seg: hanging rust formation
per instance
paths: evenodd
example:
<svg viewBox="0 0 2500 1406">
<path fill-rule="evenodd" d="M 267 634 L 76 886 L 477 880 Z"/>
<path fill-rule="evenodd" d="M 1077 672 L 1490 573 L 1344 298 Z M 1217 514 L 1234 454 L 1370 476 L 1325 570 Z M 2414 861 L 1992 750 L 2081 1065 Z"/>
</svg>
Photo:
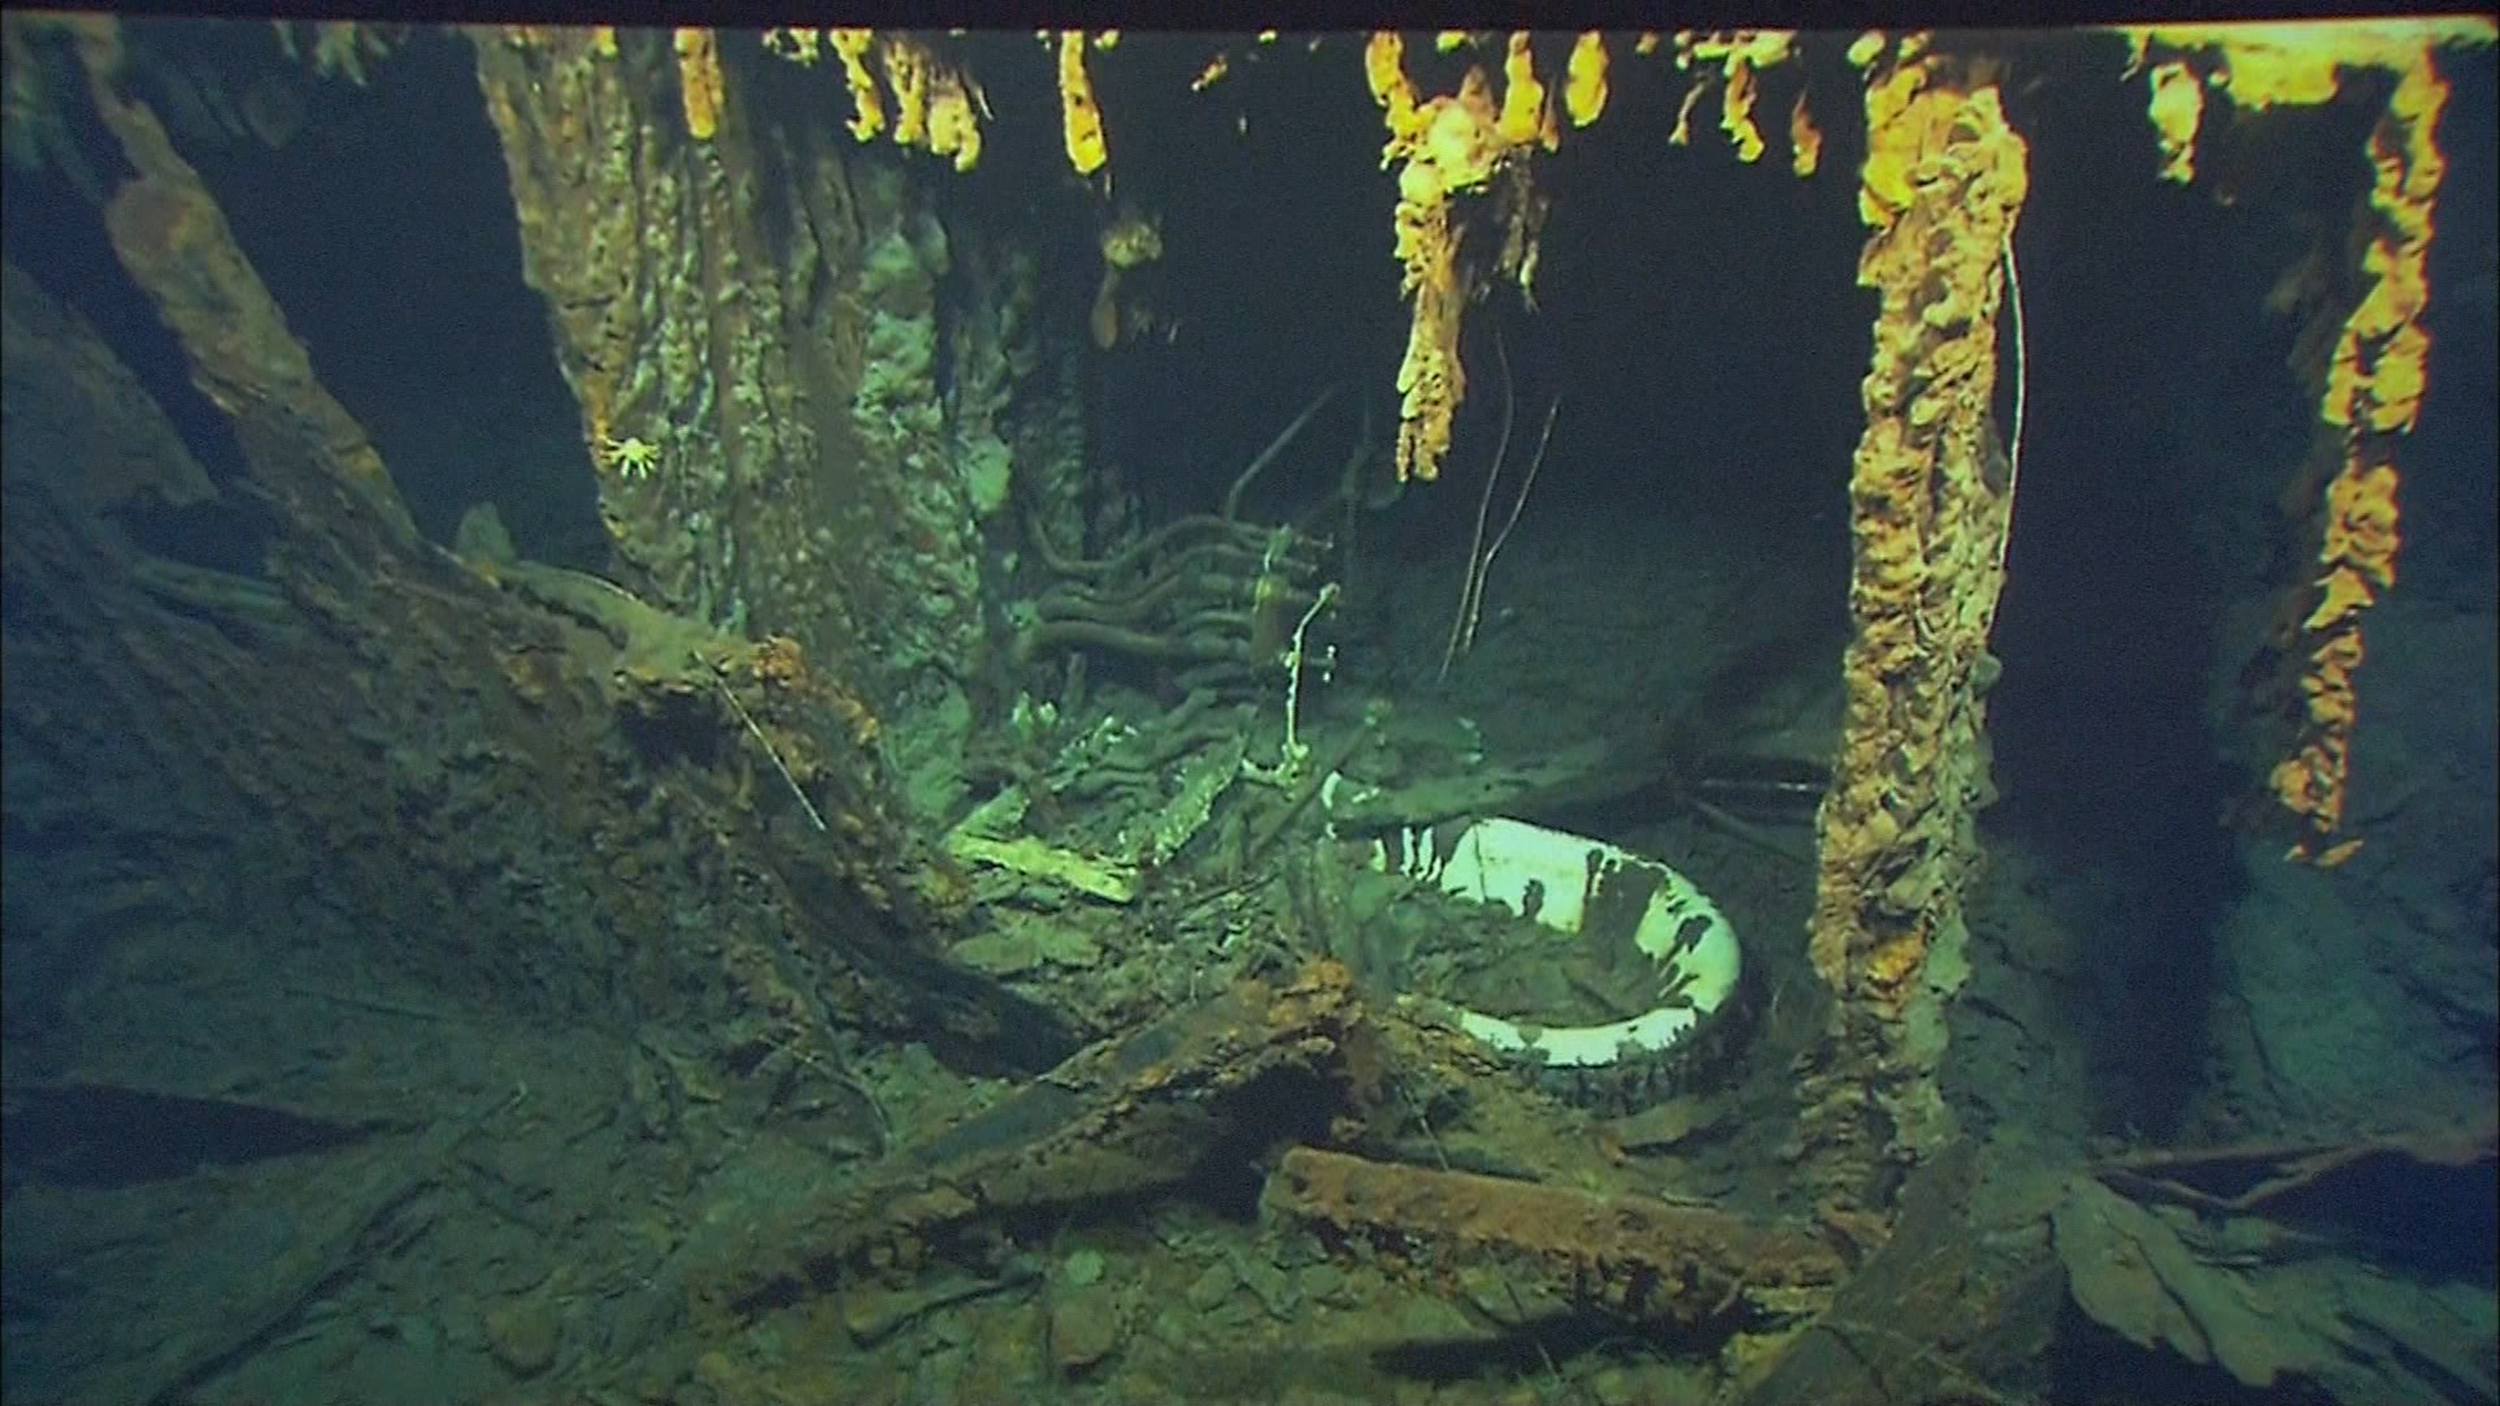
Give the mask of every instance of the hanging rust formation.
<svg viewBox="0 0 2500 1406">
<path fill-rule="evenodd" d="M 2428 45 L 2398 58 L 2397 81 L 2369 144 L 2374 181 L 2357 223 L 2363 235 L 2359 272 L 2368 289 L 2337 335 L 2320 404 L 2320 419 L 2342 443 L 2317 516 L 2315 604 L 2302 619 L 2301 715 L 2296 745 L 2270 778 L 2277 795 L 2300 827 L 2289 857 L 2325 868 L 2344 862 L 2363 842 L 2340 834 L 2358 705 L 2352 676 L 2363 657 L 2362 616 L 2395 581 L 2399 536 L 2397 448 L 2419 418 L 2430 339 L 2420 322 L 2429 297 L 2426 263 L 2436 197 L 2445 165 L 2433 138 L 2448 89 L 2433 67 Z"/>
<path fill-rule="evenodd" d="M 987 103 L 967 69 L 939 57 L 928 45 L 913 35 L 852 28 L 775 27 L 764 31 L 760 41 L 764 49 L 800 66 L 814 67 L 829 43 L 841 68 L 853 111 L 846 128 L 862 144 L 888 130 L 896 147 L 920 149 L 946 159 L 958 173 L 975 168 L 982 150 L 981 116 Z M 887 113 L 889 101 L 894 113 L 889 124 Z"/>
<path fill-rule="evenodd" d="M 2209 91 L 2241 113 L 2320 105 L 2336 98 L 2351 75 L 2392 78 L 2365 152 L 2370 177 L 2340 254 L 2304 260 L 2274 291 L 2278 308 L 2313 307 L 2291 364 L 2319 401 L 2318 433 L 2283 500 L 2309 545 L 2314 573 L 2285 593 L 2268 646 L 2276 656 L 2270 682 L 2285 754 L 2268 775 L 2268 791 L 2296 832 L 2285 858 L 2325 869 L 2342 864 L 2364 841 L 2342 832 L 2359 707 L 2356 675 L 2364 659 L 2363 616 L 2395 582 L 2400 543 L 2398 450 L 2418 420 L 2431 342 L 2421 318 L 2429 300 L 2427 258 L 2445 164 L 2435 133 L 2449 91 L 2433 57 L 2443 43 L 2489 42 L 2471 26 L 2357 24 L 2322 32 L 2309 26 L 2155 26 L 2131 32 L 2136 66 L 2148 71 L 2149 115 L 2165 154 L 2164 177 L 2193 181 Z"/>
<path fill-rule="evenodd" d="M 1108 146 L 1103 119 L 1093 94 L 1090 76 L 1085 64 L 1086 37 L 1081 30 L 1062 31 L 1057 40 L 1057 83 L 1062 105 L 1064 149 L 1072 169 L 1081 176 L 1090 176 L 1101 170 L 1108 160 Z"/>
<path fill-rule="evenodd" d="M 1881 1168 L 1916 1159 L 1948 1137 L 1952 1123 L 1934 1082 L 1944 1043 L 1943 1005 L 1965 975 L 1962 894 L 1978 855 L 1973 815 L 1988 785 L 1982 698 L 1997 669 L 1986 647 L 2002 582 L 2013 481 L 1991 410 L 2007 252 L 2026 191 L 2026 150 L 1977 62 L 1944 56 L 1914 35 L 1865 53 L 1868 144 L 1859 207 L 1868 230 L 1858 281 L 1881 294 L 1869 370 L 1861 385 L 1866 418 L 1850 479 L 1855 560 L 1850 597 L 1855 632 L 1844 657 L 1845 712 L 1840 752 L 1818 820 L 1819 870 L 1809 943 L 1813 967 L 1839 996 L 1822 1064 L 1805 1086 L 1807 1138 L 1825 1179 L 1824 1193 L 1846 1207 L 1870 1202 Z"/>
<path fill-rule="evenodd" d="M 1553 102 L 1535 71 L 1527 33 L 1514 33 L 1507 43 L 1502 92 L 1498 100 L 1484 66 L 1470 65 L 1457 92 L 1421 99 L 1404 70 L 1403 39 L 1393 31 L 1372 34 L 1364 52 L 1367 77 L 1389 134 L 1381 164 L 1399 166 L 1395 253 L 1404 270 L 1401 289 L 1411 300 L 1411 330 L 1395 386 L 1401 398 L 1395 465 L 1401 479 L 1435 480 L 1450 444 L 1455 418 L 1467 390 L 1459 340 L 1464 311 L 1497 274 L 1516 278 L 1524 293 L 1532 286 L 1542 205 L 1528 182 L 1531 149 L 1553 150 L 1559 140 Z M 1490 270 L 1462 263 L 1457 197 L 1497 186 L 1508 189 L 1501 251 Z M 1598 98 L 1584 57 L 1580 100 L 1592 121 Z"/>
</svg>

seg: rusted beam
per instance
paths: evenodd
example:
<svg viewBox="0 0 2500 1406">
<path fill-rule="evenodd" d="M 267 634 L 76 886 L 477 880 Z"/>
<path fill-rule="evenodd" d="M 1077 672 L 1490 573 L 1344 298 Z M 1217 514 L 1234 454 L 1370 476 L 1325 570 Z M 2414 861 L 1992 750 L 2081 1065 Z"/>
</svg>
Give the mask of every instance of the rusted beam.
<svg viewBox="0 0 2500 1406">
<path fill-rule="evenodd" d="M 1690 1328 L 1738 1309 L 1767 1314 L 1793 1312 L 1827 1294 L 1844 1273 L 1838 1253 L 1804 1229 L 1759 1221 L 1715 1208 L 1680 1205 L 1638 1194 L 1586 1192 L 1563 1186 L 1384 1163 L 1311 1147 L 1289 1150 L 1267 1193 L 1267 1206 L 1337 1241 L 1369 1240 L 1375 1248 L 1394 1247 L 1438 1276 L 1487 1262 L 1527 1283 L 1648 1325 Z"/>
<path fill-rule="evenodd" d="M 2013 280 L 2012 237 L 2027 189 L 2027 145 L 2006 121 L 1988 61 L 1939 53 L 1907 39 L 1868 68 L 1860 213 L 1870 229 L 1857 280 L 1882 295 L 1862 395 L 1865 423 L 1851 469 L 1854 635 L 1845 654 L 1843 739 L 1817 822 L 1819 873 L 1809 941 L 1812 965 L 1837 995 L 1831 1036 L 1804 1081 L 1803 1144 L 1827 1218 L 1880 1218 L 1902 1167 L 1948 1143 L 1954 1123 L 1935 1081 L 1944 1048 L 1943 1006 L 1966 972 L 1963 890 L 1979 857 L 1974 817 L 1990 788 L 1983 699 L 2000 668 L 1986 648 L 2004 575 L 2004 554 L 2020 459 L 2019 432 L 1999 433 L 1992 408 L 1998 362 L 1997 319 Z"/>
<path fill-rule="evenodd" d="M 686 1252 L 682 1276 L 695 1313 L 707 1321 L 736 1320 L 797 1296 L 833 1287 L 862 1269 L 910 1266 L 927 1257 L 954 1227 L 1034 1209 L 1129 1195 L 1182 1182 L 1216 1148 L 1233 1142 L 1248 1150 L 1278 1137 L 1323 1135 L 1330 1117 L 1361 1100 L 1372 1033 L 1343 966 L 1319 961 L 1282 986 L 1252 980 L 1123 1037 L 1091 1047 L 986 1110 L 896 1154 L 862 1182 L 757 1215 Z"/>
</svg>

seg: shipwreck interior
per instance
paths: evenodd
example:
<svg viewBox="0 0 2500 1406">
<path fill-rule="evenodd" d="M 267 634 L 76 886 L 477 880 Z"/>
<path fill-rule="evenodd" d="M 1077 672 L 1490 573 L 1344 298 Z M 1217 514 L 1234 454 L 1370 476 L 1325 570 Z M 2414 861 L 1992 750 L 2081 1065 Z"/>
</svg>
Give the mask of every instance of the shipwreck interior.
<svg viewBox="0 0 2500 1406">
<path fill-rule="evenodd" d="M 2500 993 L 2500 471 L 2494 28 L 2486 17 L 1989 32 L 1220 33 L 634 29 L 131 18 L 7 14 L 0 858 L 6 1403 L 1255 1401 L 1841 1403 L 2500 1402 Z"/>
</svg>

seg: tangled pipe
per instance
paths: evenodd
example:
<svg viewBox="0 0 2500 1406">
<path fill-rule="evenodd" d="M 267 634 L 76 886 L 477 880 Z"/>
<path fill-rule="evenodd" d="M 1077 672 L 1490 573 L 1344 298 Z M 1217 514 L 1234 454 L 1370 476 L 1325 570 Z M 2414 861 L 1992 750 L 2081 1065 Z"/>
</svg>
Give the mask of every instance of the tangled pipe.
<svg viewBox="0 0 2500 1406">
<path fill-rule="evenodd" d="M 1048 650 L 1096 648 L 1169 663 L 1211 665 L 1225 671 L 1261 668 L 1279 655 L 1295 621 L 1315 600 L 1325 544 L 1291 527 L 1269 527 L 1238 521 L 1239 502 L 1249 485 L 1304 428 L 1338 388 L 1327 387 L 1234 479 L 1220 514 L 1192 514 L 1165 523 L 1103 559 L 1063 556 L 1035 521 L 1027 519 L 1027 535 L 1038 557 L 1058 581 L 1033 602 L 1033 620 L 1020 631 L 1014 648 L 1020 664 Z"/>
</svg>

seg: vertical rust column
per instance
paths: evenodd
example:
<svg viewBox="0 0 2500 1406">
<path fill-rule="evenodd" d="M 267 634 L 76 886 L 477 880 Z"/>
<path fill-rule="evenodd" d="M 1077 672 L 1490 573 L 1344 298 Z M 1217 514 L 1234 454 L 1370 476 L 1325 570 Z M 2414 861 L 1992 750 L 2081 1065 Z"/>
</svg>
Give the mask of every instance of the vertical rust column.
<svg viewBox="0 0 2500 1406">
<path fill-rule="evenodd" d="M 2397 81 L 2368 143 L 2373 181 L 2350 244 L 2359 254 L 2352 285 L 2367 289 L 2342 323 L 2323 373 L 2320 421 L 2337 451 L 2332 475 L 2314 495 L 2315 575 L 2293 594 L 2301 614 L 2276 642 L 2298 660 L 2295 685 L 2284 690 L 2297 728 L 2289 754 L 2270 772 L 2270 787 L 2299 830 L 2286 858 L 2330 869 L 2349 859 L 2363 841 L 2341 833 L 2358 701 L 2354 676 L 2364 660 L 2362 618 L 2396 579 L 2399 533 L 2397 448 L 2419 419 L 2431 339 L 2421 320 L 2429 300 L 2427 257 L 2445 161 L 2434 139 L 2448 92 L 2426 44 L 2397 60 Z"/>
<path fill-rule="evenodd" d="M 699 401 L 698 366 L 661 353 L 670 284 L 684 283 L 688 270 L 687 216 L 663 129 L 660 80 L 652 64 L 628 62 L 611 31 L 511 28 L 473 33 L 486 109 L 502 142 L 511 181 L 526 279 L 548 302 L 557 364 L 581 405 L 589 451 L 601 468 L 601 511 L 619 553 L 674 604 L 697 596 L 697 544 L 642 533 L 642 518 L 659 516 L 666 480 L 659 469 L 683 470 L 700 451 L 700 436 L 684 411 Z"/>
<path fill-rule="evenodd" d="M 1975 63 L 1928 52 L 1920 36 L 1906 37 L 1891 54 L 1868 55 L 1868 147 L 1859 205 L 1870 230 L 1858 281 L 1881 292 L 1869 370 L 1861 385 L 1867 423 L 1852 464 L 1854 636 L 1844 659 L 1846 706 L 1841 754 L 1818 823 L 1820 864 L 1810 943 L 1812 964 L 1836 992 L 1832 1029 L 1806 1087 L 1802 1139 L 1830 1216 L 1881 1213 L 1893 1173 L 1935 1147 L 1952 1129 L 1934 1081 L 1944 1044 L 1943 1003 L 1965 976 L 1962 889 L 1977 857 L 1973 813 L 1988 784 L 1981 698 L 1997 669 L 1986 648 L 2000 589 L 2016 459 L 1999 446 L 1991 410 L 1997 364 L 1996 328 L 2014 224 L 2026 192 L 2026 144 L 2006 125 L 1995 88 L 1974 80 Z"/>
<path fill-rule="evenodd" d="M 840 569 L 849 553 L 829 535 L 824 423 L 848 398 L 843 388 L 811 385 L 793 361 L 792 280 L 820 268 L 819 240 L 835 236 L 799 213 L 774 223 L 766 207 L 810 208 L 796 193 L 772 188 L 803 180 L 723 82 L 717 49 L 603 29 L 475 29 L 480 87 L 506 157 L 528 282 L 548 301 L 558 364 L 581 406 L 585 442 L 599 473 L 602 519 L 636 582 L 675 609 L 730 626 L 791 634 L 840 678 L 854 669 L 858 587 Z"/>
<path fill-rule="evenodd" d="M 581 405 L 583 436 L 599 472 L 602 514 L 629 577 L 673 608 L 750 635 L 785 633 L 885 713 L 979 674 L 984 656 L 978 520 L 940 383 L 948 345 L 938 288 L 951 263 L 950 237 L 906 168 L 851 158 L 833 108 L 842 90 L 823 86 L 818 106 L 784 91 L 777 113 L 746 97 L 760 63 L 782 65 L 745 36 L 514 27 L 471 30 L 485 102 L 505 154 L 529 284 L 548 301 L 558 363 Z"/>
</svg>

